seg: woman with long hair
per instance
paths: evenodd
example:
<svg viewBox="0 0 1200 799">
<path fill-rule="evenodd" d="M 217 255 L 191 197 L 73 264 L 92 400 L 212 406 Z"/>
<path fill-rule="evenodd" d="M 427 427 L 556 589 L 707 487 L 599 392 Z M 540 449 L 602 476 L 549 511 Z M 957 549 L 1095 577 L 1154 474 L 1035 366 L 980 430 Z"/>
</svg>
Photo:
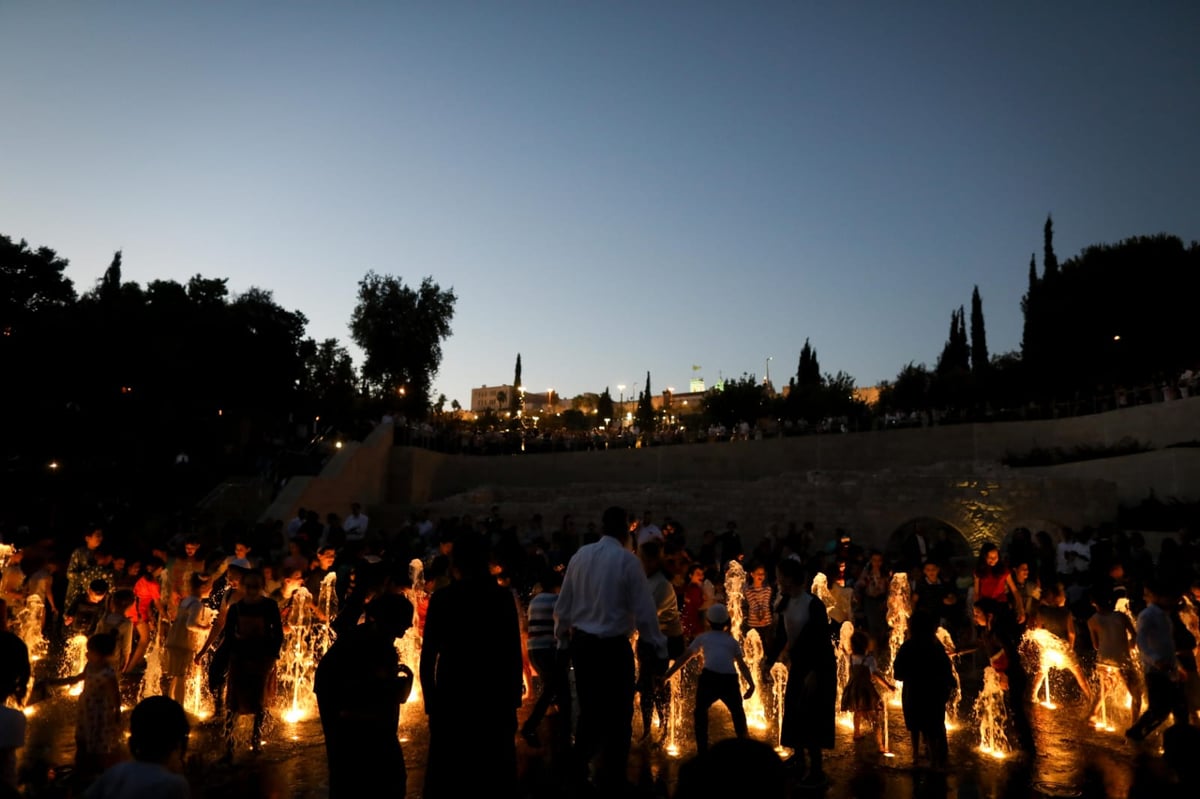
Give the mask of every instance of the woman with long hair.
<svg viewBox="0 0 1200 799">
<path fill-rule="evenodd" d="M 997 608 L 1006 606 L 1014 607 L 1018 624 L 1024 623 L 1025 619 L 1024 605 L 1017 599 L 1020 595 L 1010 570 L 1001 560 L 998 547 L 993 543 L 983 544 L 974 575 L 974 601 L 977 606 L 981 602 L 993 605 L 992 612 Z"/>
</svg>

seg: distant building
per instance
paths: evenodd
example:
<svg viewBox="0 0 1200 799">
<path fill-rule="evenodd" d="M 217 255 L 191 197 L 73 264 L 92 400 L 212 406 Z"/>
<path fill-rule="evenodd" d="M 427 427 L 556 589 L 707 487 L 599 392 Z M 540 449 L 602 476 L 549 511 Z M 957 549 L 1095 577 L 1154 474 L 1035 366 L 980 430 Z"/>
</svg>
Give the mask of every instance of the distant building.
<svg viewBox="0 0 1200 799">
<path fill-rule="evenodd" d="M 513 385 L 500 385 L 498 386 L 483 386 L 472 389 L 470 409 L 472 413 L 482 413 L 490 410 L 500 413 L 511 408 L 514 392 Z M 503 403 L 500 402 L 500 394 L 503 394 Z"/>
</svg>

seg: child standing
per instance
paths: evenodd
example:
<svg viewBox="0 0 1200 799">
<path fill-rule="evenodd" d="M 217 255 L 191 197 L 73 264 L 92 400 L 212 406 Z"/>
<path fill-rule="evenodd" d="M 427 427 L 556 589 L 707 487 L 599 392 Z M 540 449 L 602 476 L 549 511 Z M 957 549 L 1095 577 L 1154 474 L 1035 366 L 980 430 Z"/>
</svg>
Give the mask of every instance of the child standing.
<svg viewBox="0 0 1200 799">
<path fill-rule="evenodd" d="M 1136 641 L 1136 630 L 1127 615 L 1115 612 L 1115 600 L 1111 595 L 1094 599 L 1093 606 L 1096 611 L 1087 623 L 1090 636 L 1097 655 L 1097 669 L 1117 672 L 1124 683 L 1131 697 L 1132 717 L 1136 719 L 1141 715 L 1142 693 L 1142 684 L 1133 662 L 1131 642 Z M 1101 690 L 1097 695 L 1092 718 L 1093 723 L 1098 722 L 1102 703 L 1106 700 L 1105 691 Z"/>
<path fill-rule="evenodd" d="M 242 581 L 242 597 L 228 609 L 225 622 L 230 655 L 225 707 L 226 762 L 233 762 L 233 731 L 237 714 L 253 714 L 252 751 L 261 753 L 262 731 L 268 702 L 272 694 L 276 664 L 283 642 L 283 634 L 278 605 L 263 594 L 263 580 L 260 572 L 248 571 Z"/>
<path fill-rule="evenodd" d="M 97 632 L 112 634 L 116 640 L 115 669 L 122 674 L 127 672 L 132 660 L 133 624 L 128 617 L 128 613 L 135 603 L 135 595 L 131 589 L 121 589 L 114 592 L 109 602 L 109 611 L 100 621 L 97 627 Z"/>
<path fill-rule="evenodd" d="M 854 731 L 855 740 L 862 739 L 861 724 L 867 720 L 874 728 L 877 743 L 881 752 L 887 752 L 883 739 L 882 718 L 884 706 L 877 687 L 882 687 L 890 691 L 895 690 L 895 686 L 886 680 L 879 671 L 874 655 L 869 653 L 870 637 L 865 631 L 854 631 L 851 637 L 851 657 L 849 674 L 842 696 L 840 711 L 853 713 Z"/>
<path fill-rule="evenodd" d="M 116 648 L 116 637 L 107 633 L 96 633 L 87 640 L 87 661 L 84 671 L 78 675 L 46 680 L 47 685 L 69 685 L 82 681 L 84 685 L 77 706 L 75 771 L 85 782 L 98 774 L 118 760 L 122 741 L 119 685 L 112 661 Z"/>
<path fill-rule="evenodd" d="M 145 657 L 151 642 L 153 625 L 155 626 L 166 617 L 161 597 L 161 577 L 164 571 L 164 563 L 160 558 L 152 557 L 146 562 L 144 571 L 134 585 L 135 602 L 132 616 L 137 636 L 136 647 L 131 658 L 130 669 L 135 670 L 143 666 Z"/>
<path fill-rule="evenodd" d="M 919 754 L 921 737 L 925 736 L 929 750 L 932 768 L 940 769 L 946 768 L 948 747 L 945 723 L 945 708 L 955 684 L 951 664 L 944 646 L 936 637 L 937 619 L 931 613 L 919 612 L 911 617 L 909 623 L 910 637 L 898 650 L 893 666 L 894 677 L 903 683 L 902 704 L 905 723 L 911 735 L 914 767 Z"/>
<path fill-rule="evenodd" d="M 750 698 L 756 689 L 753 677 L 743 657 L 740 645 L 730 632 L 730 617 L 724 604 L 713 604 L 705 614 L 711 629 L 699 635 L 693 640 L 685 654 L 663 675 L 666 682 L 689 661 L 698 654 L 703 655 L 703 668 L 698 682 L 694 716 L 694 725 L 698 752 L 706 752 L 708 743 L 708 709 L 717 701 L 723 702 L 730 713 L 737 738 L 745 738 L 749 735 L 742 701 Z M 750 687 L 742 695 L 737 677 L 739 671 Z"/>
<path fill-rule="evenodd" d="M 206 575 L 194 571 L 189 578 L 189 593 L 179 603 L 176 614 L 165 641 L 165 676 L 168 680 L 167 694 L 183 707 L 186 693 L 187 677 L 199 648 L 199 637 L 207 633 L 211 626 L 210 613 L 203 601 L 211 592 L 211 584 Z"/>
</svg>

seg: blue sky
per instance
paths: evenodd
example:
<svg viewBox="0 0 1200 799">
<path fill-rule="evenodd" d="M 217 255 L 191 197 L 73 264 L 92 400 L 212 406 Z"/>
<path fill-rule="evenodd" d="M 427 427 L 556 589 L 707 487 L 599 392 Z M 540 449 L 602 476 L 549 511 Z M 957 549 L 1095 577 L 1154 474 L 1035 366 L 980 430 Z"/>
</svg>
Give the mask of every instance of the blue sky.
<svg viewBox="0 0 1200 799">
<path fill-rule="evenodd" d="M 777 384 L 795 371 L 801 344 L 810 338 L 824 371 L 846 370 L 863 386 L 893 377 L 908 361 L 934 363 L 948 332 L 950 313 L 980 288 L 993 353 L 1019 347 L 1021 297 L 1046 214 L 1053 213 L 1060 261 L 1092 243 L 1159 232 L 1200 239 L 1200 3 L 870 3 L 538 2 L 6 2 L 0 11 L 0 233 L 58 249 L 79 289 L 89 288 L 120 247 L 128 280 L 227 276 L 234 292 L 259 285 L 308 317 L 310 336 L 348 339 L 357 281 L 370 268 L 414 284 L 427 274 L 460 297 L 435 389 L 468 404 L 470 387 L 509 381 L 519 351 L 527 388 L 572 394 L 619 384 L 686 387 L 695 363 L 708 381 L 769 369 Z"/>
</svg>

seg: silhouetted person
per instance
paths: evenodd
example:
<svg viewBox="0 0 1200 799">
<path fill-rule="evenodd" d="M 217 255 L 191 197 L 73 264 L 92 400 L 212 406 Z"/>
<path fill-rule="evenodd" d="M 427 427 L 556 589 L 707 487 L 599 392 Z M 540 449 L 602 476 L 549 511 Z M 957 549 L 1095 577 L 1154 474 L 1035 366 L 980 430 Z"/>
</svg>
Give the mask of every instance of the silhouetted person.
<svg viewBox="0 0 1200 799">
<path fill-rule="evenodd" d="M 597 542 L 585 545 L 570 559 L 555 610 L 555 636 L 567 642 L 575 673 L 579 712 L 575 744 L 577 777 L 583 775 L 591 758 L 600 754 L 596 779 L 603 791 L 616 791 L 624 789 L 632 734 L 632 720 L 635 683 L 634 656 L 630 641 L 635 629 L 661 663 L 667 656 L 667 640 L 660 629 L 654 600 L 642 564 L 628 547 L 629 532 L 624 509 L 610 506 L 602 515 L 603 537 Z"/>
<path fill-rule="evenodd" d="M 322 658 L 316 672 L 314 690 L 317 696 L 328 761 L 330 799 L 368 795 L 401 799 L 406 794 L 406 772 L 398 732 L 400 706 L 407 698 L 413 682 L 412 672 L 399 663 L 395 642 L 411 625 L 414 611 L 410 601 L 398 594 L 383 594 L 366 605 L 366 623 L 346 630 Z"/>
<path fill-rule="evenodd" d="M 955 684 L 951 663 L 943 645 L 936 637 L 937 617 L 930 612 L 919 612 L 910 617 L 910 638 L 900 646 L 893 665 L 894 679 L 903 682 L 902 703 L 905 724 L 911 734 L 914 766 L 918 757 L 922 736 L 927 741 L 932 766 L 937 769 L 946 768 L 948 746 L 945 723 L 945 708 Z"/>
<path fill-rule="evenodd" d="M 1148 606 L 1138 615 L 1136 626 L 1138 651 L 1141 658 L 1148 697 L 1148 707 L 1125 735 L 1133 740 L 1140 741 L 1165 722 L 1168 716 L 1173 716 L 1176 724 L 1188 724 L 1185 702 L 1180 684 L 1181 672 L 1176 651 L 1172 621 L 1169 612 L 1176 602 L 1176 597 L 1160 582 L 1147 583 L 1143 595 Z"/>
<path fill-rule="evenodd" d="M 750 738 L 733 738 L 720 741 L 682 765 L 680 770 L 674 799 L 729 799 L 733 797 L 754 797 L 758 799 L 776 799 L 787 796 L 786 770 L 779 757 L 769 745 Z"/>
<path fill-rule="evenodd" d="M 87 799 L 187 799 L 190 795 L 189 783 L 182 774 L 190 730 L 190 726 L 184 709 L 173 700 L 162 696 L 151 696 L 139 702 L 130 715 L 129 747 L 134 759 L 111 766 L 90 788 L 86 794 Z"/>
<path fill-rule="evenodd" d="M 805 754 L 809 757 L 809 770 L 801 783 L 813 787 L 823 786 L 826 782 L 823 766 L 823 749 L 833 749 L 835 740 L 835 706 L 837 685 L 836 660 L 828 631 L 829 625 L 825 605 L 808 591 L 809 579 L 804 567 L 796 560 L 784 559 L 777 565 L 777 580 L 781 594 L 776 650 L 786 649 L 789 670 L 783 708 L 781 743 L 796 753 L 788 760 L 791 766 L 803 766 Z M 774 652 L 771 659 L 776 660 L 782 652 Z"/>
<path fill-rule="evenodd" d="M 489 573 L 487 544 L 476 535 L 468 534 L 455 540 L 451 560 L 455 581 L 433 593 L 428 604 L 420 664 L 420 678 L 426 712 L 429 718 L 429 752 L 424 795 L 427 799 L 454 798 L 477 794 L 483 782 L 490 797 L 510 797 L 516 795 L 516 712 L 523 698 L 523 665 L 519 623 L 511 592 L 501 587 Z"/>
</svg>

